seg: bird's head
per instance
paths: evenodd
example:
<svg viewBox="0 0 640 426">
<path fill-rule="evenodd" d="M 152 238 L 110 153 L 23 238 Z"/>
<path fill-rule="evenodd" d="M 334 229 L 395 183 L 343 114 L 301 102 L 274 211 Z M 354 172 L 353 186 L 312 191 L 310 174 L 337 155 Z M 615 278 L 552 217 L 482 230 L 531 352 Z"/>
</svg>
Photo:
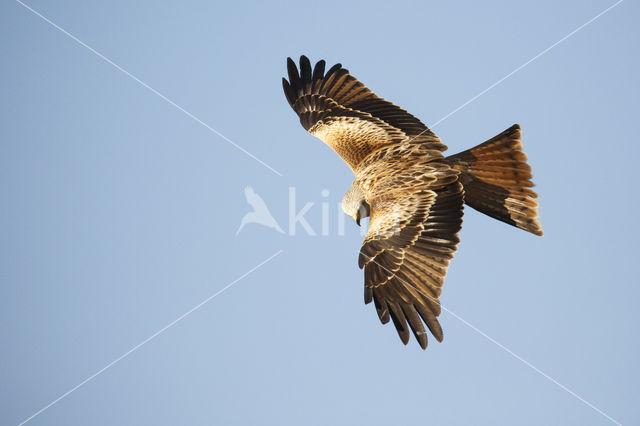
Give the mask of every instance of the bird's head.
<svg viewBox="0 0 640 426">
<path fill-rule="evenodd" d="M 364 193 L 360 187 L 355 181 L 349 189 L 343 198 L 342 203 L 342 208 L 344 212 L 355 220 L 358 226 L 360 226 L 360 219 L 365 218 L 370 216 L 370 205 L 366 202 Z"/>
</svg>

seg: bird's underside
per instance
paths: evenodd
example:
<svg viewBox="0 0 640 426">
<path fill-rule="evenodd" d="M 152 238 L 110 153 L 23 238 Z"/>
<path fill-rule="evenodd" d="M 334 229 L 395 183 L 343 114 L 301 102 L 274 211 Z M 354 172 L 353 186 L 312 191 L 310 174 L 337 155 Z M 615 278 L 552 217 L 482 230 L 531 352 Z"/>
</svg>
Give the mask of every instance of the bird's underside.
<svg viewBox="0 0 640 426">
<path fill-rule="evenodd" d="M 459 241 L 458 232 L 461 228 L 464 203 L 492 217 L 538 235 L 543 233 L 537 218 L 536 194 L 532 190 L 531 173 L 520 143 L 520 127 L 515 125 L 481 145 L 445 159 L 442 153 L 447 147 L 422 122 L 404 110 L 377 96 L 338 64 L 325 71 L 325 61 L 319 61 L 313 69 L 308 59 L 302 55 L 299 70 L 290 58 L 287 63 L 289 80 L 283 79 L 284 92 L 304 128 L 325 142 L 345 161 L 355 174 L 355 182 L 370 210 L 369 228 L 360 251 L 358 263 L 364 269 L 365 285 L 365 304 L 373 301 L 382 324 L 392 320 L 403 343 L 408 343 L 411 330 L 423 349 L 427 346 L 426 326 L 437 341 L 442 341 L 443 333 L 437 318 L 441 312 L 439 299 L 447 269 Z"/>
</svg>

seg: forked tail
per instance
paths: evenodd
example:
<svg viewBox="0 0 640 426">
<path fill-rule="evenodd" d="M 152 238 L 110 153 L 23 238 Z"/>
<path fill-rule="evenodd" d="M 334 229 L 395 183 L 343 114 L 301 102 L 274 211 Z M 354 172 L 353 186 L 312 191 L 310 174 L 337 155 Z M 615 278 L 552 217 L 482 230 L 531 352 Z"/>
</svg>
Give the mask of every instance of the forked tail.
<svg viewBox="0 0 640 426">
<path fill-rule="evenodd" d="M 461 172 L 459 179 L 465 190 L 464 200 L 467 205 L 487 215 L 537 235 L 543 234 L 537 211 L 538 204 L 535 200 L 537 194 L 529 188 L 535 186 L 531 181 L 531 168 L 526 162 L 527 158 L 522 149 L 520 140 L 521 136 L 520 126 L 516 124 L 500 134 L 473 148 L 445 158 L 453 167 Z"/>
</svg>

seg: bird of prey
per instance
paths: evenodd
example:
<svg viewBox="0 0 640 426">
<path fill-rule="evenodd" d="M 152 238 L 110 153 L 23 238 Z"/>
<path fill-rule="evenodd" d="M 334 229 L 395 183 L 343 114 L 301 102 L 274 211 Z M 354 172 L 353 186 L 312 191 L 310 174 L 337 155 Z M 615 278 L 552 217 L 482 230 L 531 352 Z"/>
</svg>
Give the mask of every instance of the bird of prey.
<svg viewBox="0 0 640 426">
<path fill-rule="evenodd" d="M 537 218 L 537 194 L 531 190 L 531 169 L 522 150 L 520 126 L 516 124 L 478 146 L 445 158 L 443 152 L 448 148 L 421 121 L 406 111 L 376 95 L 338 63 L 325 71 L 325 60 L 320 60 L 313 68 L 307 56 L 301 56 L 299 69 L 291 58 L 287 59 L 288 79 L 283 78 L 283 88 L 288 101 L 306 130 L 323 141 L 344 160 L 354 173 L 355 179 L 342 200 L 342 209 L 358 223 L 364 217 L 369 217 L 369 227 L 359 254 L 358 263 L 364 270 L 364 299 L 367 304 L 373 301 L 380 320 L 384 324 L 392 320 L 403 343 L 408 344 L 411 330 L 423 350 L 427 348 L 427 335 L 424 324 L 438 341 L 443 341 L 443 331 L 437 319 L 441 311 L 439 299 L 447 269 L 459 242 L 458 232 L 461 228 L 464 204 L 501 221 L 537 235 L 542 235 L 542 228 Z"/>
</svg>

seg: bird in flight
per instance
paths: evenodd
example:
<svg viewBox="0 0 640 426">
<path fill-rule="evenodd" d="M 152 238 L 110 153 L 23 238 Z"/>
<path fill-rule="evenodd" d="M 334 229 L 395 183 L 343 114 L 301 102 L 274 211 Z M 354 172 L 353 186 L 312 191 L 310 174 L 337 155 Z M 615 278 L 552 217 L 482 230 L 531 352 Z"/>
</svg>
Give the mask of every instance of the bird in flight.
<svg viewBox="0 0 640 426">
<path fill-rule="evenodd" d="M 384 325 L 391 320 L 404 344 L 408 343 L 411 329 L 422 349 L 426 349 L 428 340 L 425 325 L 438 341 L 442 342 L 443 332 L 437 318 L 441 311 L 439 299 L 447 270 L 459 242 L 458 232 L 461 228 L 464 204 L 501 221 L 537 235 L 543 234 L 541 225 L 537 219 L 537 194 L 531 190 L 531 170 L 521 146 L 521 130 L 517 124 L 474 148 L 446 157 L 442 153 L 448 148 L 421 121 L 406 111 L 378 96 L 338 64 L 325 71 L 325 60 L 320 60 L 313 68 L 307 56 L 301 56 L 299 69 L 291 58 L 287 59 L 288 79 L 282 78 L 286 98 L 307 131 L 322 140 L 344 160 L 354 173 L 355 179 L 342 200 L 342 209 L 359 224 L 362 218 L 369 217 L 369 227 L 359 254 L 358 265 L 364 269 L 364 297 L 366 305 L 373 301 L 380 320 Z"/>
</svg>

